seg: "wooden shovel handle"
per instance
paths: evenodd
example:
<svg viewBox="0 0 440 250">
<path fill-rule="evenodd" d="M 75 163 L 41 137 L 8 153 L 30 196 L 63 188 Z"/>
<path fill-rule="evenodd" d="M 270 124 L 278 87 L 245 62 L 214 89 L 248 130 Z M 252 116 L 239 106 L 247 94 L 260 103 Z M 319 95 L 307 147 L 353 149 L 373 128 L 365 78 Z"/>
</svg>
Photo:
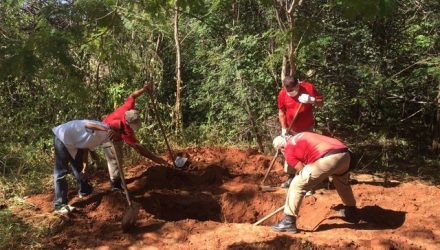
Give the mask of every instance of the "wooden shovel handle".
<svg viewBox="0 0 440 250">
<path fill-rule="evenodd" d="M 175 157 L 173 152 L 168 141 L 165 131 L 162 124 L 154 98 L 152 93 L 150 92 L 148 92 L 148 96 L 149 94 L 152 109 L 158 123 L 163 136 L 168 150 L 174 164 Z"/>
<path fill-rule="evenodd" d="M 279 154 L 279 150 L 277 150 L 276 153 L 273 158 L 267 170 L 263 179 L 260 184 L 261 185 L 263 185 L 271 170 Z"/>
<path fill-rule="evenodd" d="M 297 109 L 293 118 L 292 119 L 287 131 L 288 132 L 290 131 L 293 125 L 296 120 L 303 105 L 303 103 L 300 103 Z"/>
<path fill-rule="evenodd" d="M 279 212 L 284 209 L 285 205 L 282 206 L 278 208 L 278 209 L 267 215 L 258 221 L 253 224 L 254 225 L 258 225 L 260 224 L 271 217 Z"/>
</svg>

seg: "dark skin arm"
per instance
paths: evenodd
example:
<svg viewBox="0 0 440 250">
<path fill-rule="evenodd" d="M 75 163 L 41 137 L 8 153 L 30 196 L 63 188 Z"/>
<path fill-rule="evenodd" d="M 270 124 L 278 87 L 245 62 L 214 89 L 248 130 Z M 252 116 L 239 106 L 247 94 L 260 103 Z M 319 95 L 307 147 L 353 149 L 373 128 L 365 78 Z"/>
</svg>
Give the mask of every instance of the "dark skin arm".
<svg viewBox="0 0 440 250">
<path fill-rule="evenodd" d="M 170 166 L 168 162 L 161 158 L 157 156 L 142 145 L 138 143 L 134 143 L 136 144 L 130 144 L 131 147 L 135 150 L 141 155 L 161 165 Z M 143 87 L 132 92 L 130 96 L 136 99 L 138 97 L 148 91 L 151 92 L 153 89 L 153 85 L 146 81 L 145 81 Z"/>
<path fill-rule="evenodd" d="M 83 176 L 84 178 L 88 167 L 88 159 L 89 151 L 88 149 L 84 149 L 82 150 L 83 156 L 83 167 L 81 173 Z"/>
<path fill-rule="evenodd" d="M 142 145 L 138 143 L 134 144 L 129 145 L 134 149 L 141 155 L 161 165 L 168 166 L 170 167 L 171 165 L 165 160 L 160 157 L 157 156 Z"/>
<path fill-rule="evenodd" d="M 119 132 L 116 130 L 112 128 L 105 127 L 98 124 L 92 123 L 86 123 L 85 126 L 85 128 L 90 129 L 96 131 L 104 131 L 108 133 L 108 138 L 110 139 L 114 139 L 120 136 Z M 81 173 L 84 177 L 85 176 L 88 166 L 88 160 L 89 150 L 87 149 L 83 149 L 83 165 Z"/>
<path fill-rule="evenodd" d="M 287 129 L 286 118 L 285 119 L 286 115 L 285 112 L 283 110 L 279 109 L 278 112 L 279 110 L 278 114 L 279 120 L 282 128 Z"/>
<path fill-rule="evenodd" d="M 152 91 L 153 87 L 152 84 L 151 84 L 146 81 L 145 82 L 143 87 L 134 91 L 130 94 L 130 96 L 136 99 L 138 97 L 144 93 L 148 91 Z"/>
<path fill-rule="evenodd" d="M 112 140 L 116 139 L 120 137 L 120 135 L 119 131 L 115 129 L 110 127 L 110 128 L 105 127 L 98 124 L 92 123 L 86 123 L 85 127 L 89 129 L 90 129 L 98 131 L 104 131 L 108 133 L 108 138 Z"/>
</svg>

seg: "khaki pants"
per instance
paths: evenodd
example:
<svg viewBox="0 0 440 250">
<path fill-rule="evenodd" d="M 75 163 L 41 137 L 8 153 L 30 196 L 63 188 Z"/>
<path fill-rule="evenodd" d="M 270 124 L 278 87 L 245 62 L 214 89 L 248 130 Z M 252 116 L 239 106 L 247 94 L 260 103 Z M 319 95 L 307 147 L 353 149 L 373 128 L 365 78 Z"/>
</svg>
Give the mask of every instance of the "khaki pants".
<svg viewBox="0 0 440 250">
<path fill-rule="evenodd" d="M 115 147 L 116 153 L 118 157 L 120 163 L 122 168 L 123 162 L 123 151 L 122 149 L 123 143 L 122 141 L 114 142 L 110 142 L 112 141 L 103 144 L 104 153 L 107 161 L 107 162 L 109 174 L 111 181 L 112 181 L 116 180 L 120 178 L 116 160 L 116 158 L 113 152 L 112 145 L 116 146 Z"/>
<path fill-rule="evenodd" d="M 294 178 L 288 190 L 284 212 L 286 215 L 298 216 L 300 206 L 303 198 L 306 192 L 312 189 L 317 185 L 330 176 L 332 176 L 334 185 L 345 206 L 355 206 L 356 202 L 349 182 L 349 172 L 348 172 L 350 160 L 350 153 L 344 152 L 321 158 L 313 163 L 305 166 Z"/>
</svg>

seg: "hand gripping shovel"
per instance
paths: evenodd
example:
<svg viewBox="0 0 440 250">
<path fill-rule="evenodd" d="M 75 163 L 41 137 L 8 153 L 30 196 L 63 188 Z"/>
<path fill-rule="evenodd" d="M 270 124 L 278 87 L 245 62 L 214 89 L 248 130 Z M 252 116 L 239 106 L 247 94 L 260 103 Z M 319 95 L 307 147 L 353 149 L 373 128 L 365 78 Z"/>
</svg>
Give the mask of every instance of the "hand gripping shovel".
<svg viewBox="0 0 440 250">
<path fill-rule="evenodd" d="M 175 168 L 182 169 L 185 165 L 186 164 L 188 159 L 185 157 L 175 156 L 170 146 L 164 129 L 161 122 L 156 104 L 154 100 L 153 94 L 150 92 L 148 92 L 150 98 L 151 104 L 152 109 L 157 121 L 163 136 L 169 153 L 171 158 L 172 158 L 173 164 Z"/>
<path fill-rule="evenodd" d="M 111 147 L 115 157 L 119 173 L 121 180 L 122 187 L 124 190 L 125 195 L 128 203 L 128 207 L 125 211 L 123 215 L 122 222 L 122 228 L 124 232 L 127 232 L 135 223 L 137 219 L 140 206 L 136 203 L 133 203 L 130 198 L 126 184 L 123 170 L 120 164 L 119 158 L 116 152 L 116 150 L 114 145 L 112 142 L 112 147 Z"/>
</svg>

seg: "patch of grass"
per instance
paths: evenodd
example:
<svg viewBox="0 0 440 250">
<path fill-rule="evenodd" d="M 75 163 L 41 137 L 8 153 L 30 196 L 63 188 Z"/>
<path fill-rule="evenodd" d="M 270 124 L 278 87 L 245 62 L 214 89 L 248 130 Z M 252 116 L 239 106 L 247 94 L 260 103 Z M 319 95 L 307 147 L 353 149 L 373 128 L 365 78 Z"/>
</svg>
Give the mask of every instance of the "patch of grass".
<svg viewBox="0 0 440 250">
<path fill-rule="evenodd" d="M 42 242 L 43 240 L 41 230 L 23 222 L 20 218 L 15 215 L 8 209 L 0 209 L 0 249 L 43 249 Z"/>
<path fill-rule="evenodd" d="M 388 139 L 378 134 L 374 134 L 370 133 L 368 137 L 360 138 L 363 136 L 346 136 L 346 143 L 354 150 L 358 163 L 356 172 L 367 173 L 385 173 L 392 178 L 402 181 L 407 181 L 422 180 L 432 184 L 440 184 L 440 161 L 437 156 L 433 155 L 428 151 L 417 148 L 414 143 L 404 139 L 395 137 Z"/>
</svg>

